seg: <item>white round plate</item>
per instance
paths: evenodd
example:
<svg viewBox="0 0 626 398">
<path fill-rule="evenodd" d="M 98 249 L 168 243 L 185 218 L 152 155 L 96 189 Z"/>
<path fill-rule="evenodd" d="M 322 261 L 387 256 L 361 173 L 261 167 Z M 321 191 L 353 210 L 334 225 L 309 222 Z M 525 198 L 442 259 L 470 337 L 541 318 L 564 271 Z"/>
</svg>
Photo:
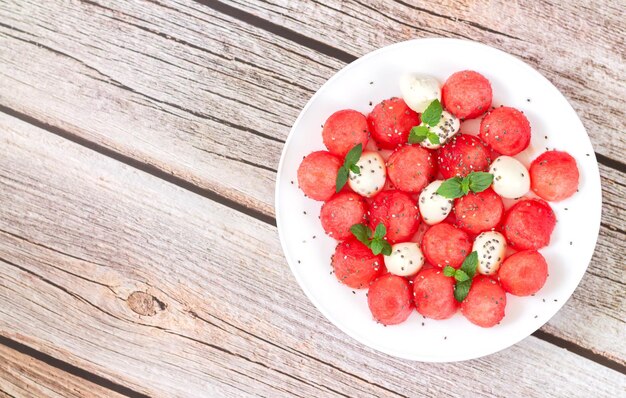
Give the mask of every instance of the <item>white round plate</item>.
<svg viewBox="0 0 626 398">
<path fill-rule="evenodd" d="M 545 78 L 533 68 L 511 55 L 479 43 L 452 39 L 418 39 L 395 44 L 375 51 L 349 64 L 324 84 L 306 105 L 295 122 L 284 147 L 278 170 L 276 192 L 276 217 L 282 247 L 294 275 L 307 296 L 324 315 L 340 329 L 363 344 L 393 356 L 414 360 L 436 362 L 460 361 L 491 354 L 517 343 L 545 324 L 563 305 L 577 287 L 592 257 L 599 230 L 601 210 L 601 188 L 598 168 L 591 143 L 581 122 L 563 95 Z M 303 157 L 313 151 L 325 149 L 321 135 L 321 126 L 330 115 L 339 109 L 355 109 L 366 114 L 381 100 L 400 95 L 398 79 L 404 72 L 415 72 L 434 76 L 442 83 L 454 72 L 467 69 L 479 71 L 490 80 L 493 90 L 493 106 L 506 105 L 522 110 L 531 122 L 532 138 L 530 147 L 516 157 L 528 167 L 530 162 L 548 148 L 567 151 L 576 159 L 580 172 L 580 191 L 566 201 L 550 203 L 558 219 L 549 247 L 540 250 L 549 264 L 549 276 L 545 285 L 534 297 L 507 296 L 506 316 L 498 326 L 486 329 L 473 325 L 459 313 L 447 320 L 439 321 L 424 318 L 414 311 L 407 321 L 399 325 L 386 327 L 373 320 L 366 301 L 366 290 L 355 291 L 339 283 L 331 272 L 330 259 L 337 242 L 325 235 L 318 218 L 321 203 L 304 197 L 297 184 L 297 169 Z M 477 134 L 479 120 L 464 122 L 460 131 Z"/>
</svg>

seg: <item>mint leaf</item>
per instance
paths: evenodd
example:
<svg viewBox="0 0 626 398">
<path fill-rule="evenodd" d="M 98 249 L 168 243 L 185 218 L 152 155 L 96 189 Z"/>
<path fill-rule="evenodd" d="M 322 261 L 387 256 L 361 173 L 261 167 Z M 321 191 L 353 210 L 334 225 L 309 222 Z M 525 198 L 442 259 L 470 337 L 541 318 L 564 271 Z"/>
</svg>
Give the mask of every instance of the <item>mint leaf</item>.
<svg viewBox="0 0 626 398">
<path fill-rule="evenodd" d="M 467 296 L 469 292 L 472 282 L 471 278 L 462 282 L 457 282 L 454 289 L 454 296 L 455 298 L 458 302 L 462 302 Z"/>
<path fill-rule="evenodd" d="M 448 265 L 443 268 L 443 274 L 448 277 L 451 277 L 455 275 L 456 271 L 456 269 Z"/>
<path fill-rule="evenodd" d="M 466 273 L 469 278 L 473 278 L 476 272 L 476 270 L 478 263 L 478 255 L 476 251 L 473 251 L 465 258 L 460 268 L 464 273 Z"/>
<path fill-rule="evenodd" d="M 373 254 L 376 255 L 380 254 L 382 252 L 383 248 L 383 242 L 381 239 L 377 239 L 375 238 L 371 241 L 370 246 L 370 248 Z"/>
<path fill-rule="evenodd" d="M 336 192 L 339 193 L 343 187 L 344 187 L 348 180 L 350 171 L 351 171 L 355 174 L 359 175 L 361 170 L 356 164 L 360 158 L 362 153 L 362 144 L 357 144 L 345 155 L 344 163 L 338 171 L 336 179 Z"/>
<path fill-rule="evenodd" d="M 382 240 L 383 245 L 382 254 L 386 256 L 387 256 L 391 255 L 392 251 L 392 247 L 390 243 L 384 240 Z"/>
<path fill-rule="evenodd" d="M 445 180 L 437 190 L 436 193 L 446 198 L 451 199 L 458 198 L 464 195 L 463 190 L 462 192 L 461 185 L 462 179 L 459 177 L 454 177 L 447 180 Z"/>
<path fill-rule="evenodd" d="M 376 228 L 375 232 L 373 234 L 371 229 L 365 225 L 361 224 L 355 224 L 350 227 L 350 230 L 354 237 L 370 249 L 374 255 L 384 254 L 385 255 L 390 255 L 392 251 L 392 247 L 391 244 L 383 239 L 386 233 L 386 229 L 383 223 L 379 223 Z"/>
<path fill-rule="evenodd" d="M 470 279 L 469 277 L 463 270 L 459 269 L 455 271 L 455 276 L 454 274 L 455 279 L 459 282 L 463 282 L 468 280 Z"/>
<path fill-rule="evenodd" d="M 381 239 L 385 236 L 386 232 L 386 228 L 384 224 L 383 223 L 379 223 L 376 227 L 374 234 L 374 239 Z"/>
<path fill-rule="evenodd" d="M 466 177 L 462 179 L 461 184 L 461 190 L 463 193 L 463 195 L 465 195 L 469 192 L 469 188 L 470 182 L 469 177 Z"/>
<path fill-rule="evenodd" d="M 430 131 L 429 131 L 427 135 L 428 140 L 433 144 L 437 145 L 440 144 L 440 140 L 439 135 Z"/>
<path fill-rule="evenodd" d="M 357 163 L 361 156 L 362 152 L 362 144 L 358 144 L 349 151 L 345 157 L 344 164 L 347 168 L 351 168 L 351 166 Z M 355 172 L 355 174 L 360 174 L 360 169 L 359 172 Z"/>
<path fill-rule="evenodd" d="M 367 246 L 369 246 L 369 236 L 368 236 L 371 232 L 371 230 L 366 226 L 362 224 L 355 224 L 350 227 L 350 229 L 351 233 L 362 243 Z"/>
<path fill-rule="evenodd" d="M 462 302 L 468 294 L 472 283 L 473 277 L 475 276 L 478 263 L 478 256 L 476 251 L 472 251 L 464 260 L 463 263 L 459 269 L 455 269 L 449 266 L 444 267 L 444 275 L 449 276 L 454 276 L 456 282 L 454 290 L 454 297 L 458 302 Z"/>
<path fill-rule="evenodd" d="M 462 178 L 458 177 L 454 177 L 444 181 L 436 192 L 438 194 L 449 199 L 455 199 L 466 195 L 471 191 L 477 193 L 486 190 L 491 184 L 494 177 L 492 174 L 485 172 L 473 172 Z"/>
<path fill-rule="evenodd" d="M 421 142 L 428 137 L 428 135 L 430 132 L 427 126 L 419 125 L 421 126 L 415 126 L 411 129 L 408 140 L 409 143 L 412 144 L 420 143 Z"/>
<path fill-rule="evenodd" d="M 349 169 L 344 166 L 343 166 L 339 168 L 336 179 L 336 191 L 338 194 L 345 185 L 348 179 L 349 175 Z"/>
<path fill-rule="evenodd" d="M 442 106 L 439 100 L 435 98 L 428 106 L 422 114 L 421 119 L 422 123 L 426 124 L 432 127 L 436 126 L 439 122 L 443 111 Z"/>
<path fill-rule="evenodd" d="M 472 172 L 466 177 L 469 181 L 469 189 L 473 192 L 478 193 L 476 192 L 481 192 L 487 189 L 492 183 L 494 178 L 493 174 L 485 172 Z"/>
</svg>

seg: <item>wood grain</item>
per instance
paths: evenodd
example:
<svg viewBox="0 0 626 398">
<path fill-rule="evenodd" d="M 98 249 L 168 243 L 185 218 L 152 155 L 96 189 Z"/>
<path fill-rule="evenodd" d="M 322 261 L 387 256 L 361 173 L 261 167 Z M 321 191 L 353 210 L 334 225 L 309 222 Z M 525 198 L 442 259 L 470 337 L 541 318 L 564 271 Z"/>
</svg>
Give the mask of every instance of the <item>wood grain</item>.
<svg viewBox="0 0 626 398">
<path fill-rule="evenodd" d="M 471 396 L 563 396 L 613 395 L 626 388 L 626 376 L 533 337 L 488 358 L 453 364 L 421 364 L 396 359 L 372 351 L 346 337 L 324 319 L 300 291 L 282 257 L 274 227 L 210 201 L 9 116 L 0 114 L 0 203 L 0 235 L 0 334 L 51 355 L 61 357 L 87 370 L 146 394 L 174 396 L 302 395 L 389 396 L 449 396 L 456 394 L 457 379 L 472 380 L 463 390 Z M 510 374 L 522 375 L 523 383 L 510 383 Z M 140 292 L 141 300 L 127 300 Z"/>
<path fill-rule="evenodd" d="M 93 397 L 123 397 L 120 394 L 72 375 L 38 360 L 0 344 L 0 397 L 4 394 L 8 397 L 31 397 L 35 398 L 46 397 L 78 397 L 82 398 Z"/>
<path fill-rule="evenodd" d="M 221 0 L 207 3 L 218 9 L 228 11 L 221 3 L 232 6 L 292 30 L 347 54 L 341 58 L 346 61 L 392 43 L 420 37 L 453 37 L 479 41 L 516 55 L 544 74 L 567 98 L 583 121 L 597 152 L 620 161 L 626 151 L 626 115 L 622 101 L 626 96 L 626 87 L 623 83 L 626 72 L 626 24 L 623 23 L 626 13 L 623 3 L 609 0 L 599 1 L 553 1 L 531 2 L 458 1 L 448 0 L 414 2 L 398 0 L 351 1 L 335 0 L 324 1 L 288 0 Z"/>
<path fill-rule="evenodd" d="M 296 117 L 298 111 L 317 86 L 341 66 L 341 62 L 216 12 L 201 4 L 184 1 L 169 6 L 138 1 L 134 2 L 109 2 L 104 6 L 89 2 L 64 4 L 25 2 L 0 4 L 0 43 L 5 50 L 0 52 L 0 103 L 39 120 L 42 125 L 59 127 L 68 134 L 102 146 L 175 175 L 268 214 L 272 215 L 274 171 L 286 131 L 285 120 Z M 544 330 L 622 363 L 626 355 L 624 345 L 613 341 L 622 326 L 623 286 L 626 277 L 619 265 L 624 263 L 623 198 L 626 194 L 623 174 L 601 165 L 605 205 L 600 240 L 589 273 L 572 301 Z M 571 328 L 571 320 L 584 318 L 579 328 Z M 243 124 L 232 125 L 229 118 Z"/>
</svg>

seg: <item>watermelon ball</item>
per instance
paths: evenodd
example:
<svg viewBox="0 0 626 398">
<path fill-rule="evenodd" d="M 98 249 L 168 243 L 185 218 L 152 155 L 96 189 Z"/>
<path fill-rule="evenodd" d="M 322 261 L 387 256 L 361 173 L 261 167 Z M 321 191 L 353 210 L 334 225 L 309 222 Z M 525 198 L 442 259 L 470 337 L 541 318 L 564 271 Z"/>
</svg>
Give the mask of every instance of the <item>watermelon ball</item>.
<svg viewBox="0 0 626 398">
<path fill-rule="evenodd" d="M 509 107 L 499 107 L 489 112 L 482 121 L 480 127 L 480 136 L 483 141 L 496 151 L 504 155 L 513 156 L 526 149 L 530 143 L 531 133 L 530 123 L 523 113 L 516 109 Z"/>
<path fill-rule="evenodd" d="M 420 117 L 415 111 L 411 110 L 401 98 L 394 97 L 383 101 L 375 106 L 367 118 L 372 138 L 377 142 L 379 147 L 385 149 L 393 149 L 403 144 L 407 143 L 411 128 L 420 124 Z"/>
<path fill-rule="evenodd" d="M 442 92 L 442 102 L 447 111 L 460 119 L 472 119 L 481 115 L 487 111 L 491 105 L 492 101 L 492 89 L 490 83 L 484 76 L 477 72 L 466 70 L 452 74 L 443 85 Z"/>
<path fill-rule="evenodd" d="M 538 199 L 528 199 L 519 202 L 512 206 L 507 212 L 504 217 L 503 224 L 503 231 L 507 240 L 512 248 L 519 250 L 535 250 L 547 246 L 550 241 L 550 237 L 556 224 L 556 218 L 554 213 L 550 207 L 545 201 Z"/>
<path fill-rule="evenodd" d="M 445 276 L 440 269 L 432 268 L 425 269 L 418 273 L 414 279 L 413 284 L 414 301 L 417 312 L 426 317 L 438 320 L 450 318 L 457 311 L 459 304 L 454 297 L 454 290 L 455 282 L 454 278 Z"/>
<path fill-rule="evenodd" d="M 408 240 L 417 232 L 420 222 L 420 217 L 416 202 L 407 194 L 403 192 L 395 190 L 388 190 L 381 192 L 374 197 L 370 205 L 368 213 L 371 227 L 373 231 L 379 223 L 384 223 L 387 232 L 386 237 L 391 243 Z"/>
<path fill-rule="evenodd" d="M 579 178 L 579 172 L 574 158 L 566 152 L 556 151 L 549 151 L 542 154 L 532 162 L 529 170 L 531 179 L 531 188 L 537 195 L 546 200 L 551 201 L 560 201 L 570 197 L 578 190 Z"/>
<path fill-rule="evenodd" d="M 444 178 L 448 179 L 455 176 L 464 177 L 472 172 L 483 171 L 487 170 L 491 161 L 490 153 L 487 147 L 478 137 L 466 134 L 459 134 L 439 149 L 437 158 L 439 169 Z"/>
<path fill-rule="evenodd" d="M 470 192 L 466 195 L 455 200 L 454 209 L 456 220 L 456 225 L 471 234 L 475 235 L 496 228 L 499 224 L 504 213 L 504 205 L 501 197 L 494 192 L 491 188 L 478 193 Z"/>
<path fill-rule="evenodd" d="M 505 290 L 494 280 L 486 276 L 478 275 L 473 280 L 468 294 L 461 304 L 461 312 L 470 322 L 481 327 L 487 328 L 492 327 L 499 323 L 503 318 L 505 314 L 506 298 Z"/>
<path fill-rule="evenodd" d="M 394 186 L 398 189 L 407 192 L 414 193 L 418 193 L 435 178 L 437 171 L 437 165 L 433 155 L 426 149 L 419 146 L 407 145 L 399 148 L 390 156 L 387 162 L 387 171 L 389 178 Z"/>
<path fill-rule="evenodd" d="M 310 154 L 304 158 L 299 167 L 297 173 L 298 183 L 304 194 L 314 200 L 323 201 L 329 200 L 335 193 L 336 189 L 336 180 L 338 171 L 343 163 L 338 157 L 326 151 L 318 151 Z"/>
<path fill-rule="evenodd" d="M 382 255 L 374 255 L 370 249 L 354 238 L 350 238 L 338 244 L 332 257 L 331 262 L 336 278 L 342 283 L 352 288 L 359 289 L 368 287 L 370 283 L 382 273 L 384 261 Z"/>
<path fill-rule="evenodd" d="M 526 250 L 514 254 L 507 258 L 501 266 L 498 274 L 500 282 L 505 291 L 517 296 L 527 296 L 535 293 L 541 289 L 546 281 L 548 273 L 548 267 L 545 258 L 538 252 L 534 250 Z"/>
<path fill-rule="evenodd" d="M 323 228 L 328 235 L 338 240 L 343 240 L 352 236 L 349 228 L 355 224 L 358 224 L 364 221 L 367 208 L 366 204 L 360 196 L 351 192 L 343 192 L 336 195 L 328 201 L 323 204 L 321 209 L 320 216 L 321 223 Z"/>
<path fill-rule="evenodd" d="M 472 244 L 467 233 L 447 223 L 442 223 L 431 226 L 426 232 L 422 240 L 422 251 L 427 261 L 431 264 L 438 267 L 444 267 L 448 265 L 454 268 L 459 268 L 465 258 L 471 251 Z"/>
<path fill-rule="evenodd" d="M 363 149 L 367 145 L 368 137 L 369 136 L 367 118 L 361 113 L 354 110 L 341 110 L 331 115 L 326 121 L 323 128 L 322 133 L 323 142 L 330 152 L 342 158 L 356 145 L 361 144 Z"/>
<path fill-rule="evenodd" d="M 375 280 L 371 285 L 368 292 L 368 305 L 373 316 L 376 321 L 385 325 L 392 325 L 402 323 L 407 319 L 411 312 L 413 307 L 409 283 L 405 278 L 391 274 L 386 274 Z"/>
</svg>

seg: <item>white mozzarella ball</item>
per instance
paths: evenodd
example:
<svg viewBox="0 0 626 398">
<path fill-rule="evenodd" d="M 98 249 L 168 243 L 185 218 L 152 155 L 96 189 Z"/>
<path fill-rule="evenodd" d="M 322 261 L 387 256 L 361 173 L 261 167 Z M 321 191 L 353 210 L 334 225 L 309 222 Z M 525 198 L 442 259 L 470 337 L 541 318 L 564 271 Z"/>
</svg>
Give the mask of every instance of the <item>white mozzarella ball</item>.
<svg viewBox="0 0 626 398">
<path fill-rule="evenodd" d="M 499 156 L 491 165 L 489 171 L 494 177 L 492 187 L 495 192 L 502 197 L 512 199 L 519 198 L 526 194 L 530 188 L 530 179 L 528 170 L 515 158 L 508 156 Z"/>
<path fill-rule="evenodd" d="M 419 209 L 424 222 L 429 225 L 434 225 L 444 220 L 449 214 L 452 209 L 453 200 L 444 197 L 436 193 L 443 182 L 443 180 L 437 180 L 432 182 L 421 191 L 418 202 Z"/>
<path fill-rule="evenodd" d="M 356 174 L 351 171 L 350 170 L 348 182 L 351 189 L 360 195 L 366 197 L 372 197 L 382 190 L 386 181 L 386 170 L 385 161 L 379 153 L 375 152 L 363 152 L 359 160 L 356 164 L 360 169 L 360 174 Z"/>
<path fill-rule="evenodd" d="M 437 149 L 439 148 L 448 141 L 459 131 L 460 127 L 460 123 L 459 119 L 454 116 L 446 111 L 442 111 L 441 119 L 437 125 L 429 128 L 431 132 L 435 133 L 439 136 L 440 144 L 435 144 L 431 143 L 430 140 L 426 139 L 421 142 L 422 146 L 429 149 Z"/>
<path fill-rule="evenodd" d="M 408 242 L 404 243 L 398 243 L 392 246 L 392 254 L 384 257 L 385 266 L 390 273 L 401 276 L 408 276 L 416 274 L 420 270 L 424 263 L 424 257 L 418 244 L 414 242 Z"/>
<path fill-rule="evenodd" d="M 501 233 L 494 231 L 487 231 L 489 232 L 484 232 L 477 236 L 473 244 L 473 251 L 476 251 L 478 256 L 478 261 L 477 272 L 484 275 L 492 275 L 496 273 L 505 256 L 507 245 L 505 237 Z"/>
<path fill-rule="evenodd" d="M 402 98 L 411 109 L 418 113 L 422 113 L 434 99 L 441 100 L 441 90 L 439 82 L 432 77 L 416 74 L 406 74 L 401 77 L 399 82 Z"/>
</svg>

